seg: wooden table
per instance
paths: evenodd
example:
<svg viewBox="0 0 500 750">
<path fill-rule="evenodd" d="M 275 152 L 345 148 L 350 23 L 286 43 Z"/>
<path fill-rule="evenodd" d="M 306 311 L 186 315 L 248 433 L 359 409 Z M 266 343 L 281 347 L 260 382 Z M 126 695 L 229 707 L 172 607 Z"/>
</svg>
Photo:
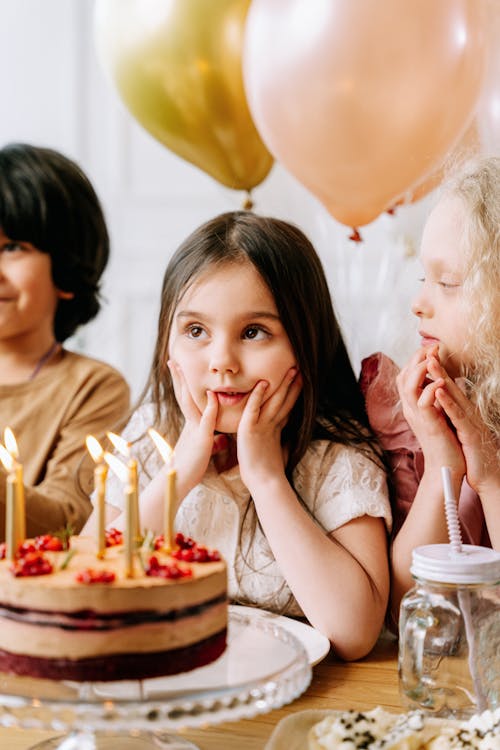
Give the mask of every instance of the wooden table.
<svg viewBox="0 0 500 750">
<path fill-rule="evenodd" d="M 262 750 L 277 722 L 291 712 L 307 709 L 346 709 L 351 708 L 368 709 L 378 705 L 397 712 L 402 710 L 398 692 L 397 665 L 397 643 L 393 640 L 381 639 L 368 657 L 357 662 L 347 663 L 338 662 L 331 654 L 314 668 L 311 685 L 299 699 L 281 709 L 246 720 L 216 725 L 205 729 L 191 730 L 182 734 L 202 750 Z M 55 732 L 42 732 L 38 731 L 0 728 L 0 749 L 5 750 L 27 750 L 36 743 L 54 736 Z M 118 742 L 115 750 L 121 750 Z"/>
</svg>

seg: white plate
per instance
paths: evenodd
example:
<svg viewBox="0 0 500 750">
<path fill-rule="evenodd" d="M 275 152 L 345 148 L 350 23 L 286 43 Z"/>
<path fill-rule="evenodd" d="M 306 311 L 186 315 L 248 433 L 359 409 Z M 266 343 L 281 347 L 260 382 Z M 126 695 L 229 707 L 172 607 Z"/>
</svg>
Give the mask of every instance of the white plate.
<svg viewBox="0 0 500 750">
<path fill-rule="evenodd" d="M 273 619 L 276 623 L 294 635 L 304 646 L 310 665 L 313 666 L 321 661 L 329 653 L 330 647 L 330 643 L 328 639 L 318 631 L 309 625 L 297 620 L 292 619 L 288 617 L 275 614 L 262 609 L 247 606 L 237 605 L 229 605 L 229 611 L 239 613 L 244 615 L 250 619 L 263 618 Z"/>
</svg>

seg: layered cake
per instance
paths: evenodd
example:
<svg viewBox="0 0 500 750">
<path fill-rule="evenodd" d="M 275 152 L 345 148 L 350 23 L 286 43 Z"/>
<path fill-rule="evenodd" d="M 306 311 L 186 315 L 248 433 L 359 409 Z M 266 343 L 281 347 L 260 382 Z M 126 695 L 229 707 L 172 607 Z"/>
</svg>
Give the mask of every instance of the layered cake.
<svg viewBox="0 0 500 750">
<path fill-rule="evenodd" d="M 168 554 L 163 550 L 160 538 L 139 549 L 135 557 L 133 577 L 126 577 L 121 532 L 108 532 L 104 559 L 97 558 L 95 540 L 83 537 L 71 537 L 64 545 L 49 535 L 24 542 L 14 560 L 5 560 L 5 548 L 0 551 L 0 611 L 0 671 L 59 680 L 100 681 L 147 678 L 175 674 L 205 665 L 220 657 L 226 646 L 227 612 L 227 583 L 226 566 L 217 553 L 178 535 L 173 553 Z"/>
</svg>

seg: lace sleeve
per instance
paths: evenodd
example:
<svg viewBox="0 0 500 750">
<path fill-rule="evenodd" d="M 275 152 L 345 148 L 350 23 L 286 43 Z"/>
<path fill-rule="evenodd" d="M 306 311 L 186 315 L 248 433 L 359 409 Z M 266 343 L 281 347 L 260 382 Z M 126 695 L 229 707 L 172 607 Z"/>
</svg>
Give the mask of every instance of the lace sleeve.
<svg viewBox="0 0 500 750">
<path fill-rule="evenodd" d="M 392 525 L 392 519 L 385 472 L 358 449 L 325 441 L 314 443 L 299 466 L 299 475 L 296 482 L 296 487 L 315 518 L 328 534 L 353 519 L 366 515 L 383 518 L 389 532 Z"/>
</svg>

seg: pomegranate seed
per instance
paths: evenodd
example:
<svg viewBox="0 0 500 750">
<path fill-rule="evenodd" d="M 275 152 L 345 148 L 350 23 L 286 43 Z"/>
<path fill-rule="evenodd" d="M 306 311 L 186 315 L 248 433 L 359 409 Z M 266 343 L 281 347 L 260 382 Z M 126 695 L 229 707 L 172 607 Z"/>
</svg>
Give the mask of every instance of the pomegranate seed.
<svg viewBox="0 0 500 750">
<path fill-rule="evenodd" d="M 111 571 L 99 570 L 88 568 L 77 573 L 75 577 L 76 581 L 85 584 L 106 583 L 105 584 L 114 582 L 116 577 L 115 573 Z"/>
</svg>

